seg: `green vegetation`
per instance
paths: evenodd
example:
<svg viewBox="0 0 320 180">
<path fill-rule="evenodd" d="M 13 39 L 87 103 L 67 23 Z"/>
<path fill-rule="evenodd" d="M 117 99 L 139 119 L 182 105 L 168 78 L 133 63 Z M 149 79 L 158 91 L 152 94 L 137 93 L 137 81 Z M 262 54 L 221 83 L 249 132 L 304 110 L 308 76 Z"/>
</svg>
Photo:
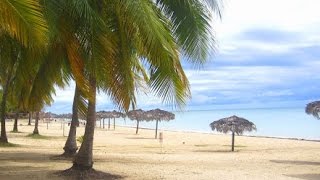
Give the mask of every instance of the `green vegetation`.
<svg viewBox="0 0 320 180">
<path fill-rule="evenodd" d="M 54 87 L 63 87 L 69 84 L 72 79 L 76 82 L 79 93 L 75 106 L 86 119 L 85 138 L 81 138 L 82 144 L 73 162 L 75 170 L 92 170 L 93 157 L 92 152 L 94 130 L 96 118 L 96 99 L 97 91 L 105 92 L 120 110 L 126 111 L 137 106 L 136 94 L 142 86 L 143 91 L 146 87 L 165 103 L 173 105 L 179 108 L 183 107 L 191 96 L 187 77 L 182 67 L 182 56 L 195 66 L 201 66 L 207 61 L 209 53 L 214 51 L 214 35 L 211 27 L 213 14 L 220 16 L 219 0 L 204 0 L 182 1 L 160 0 L 155 1 L 147 0 L 124 0 L 120 1 L 108 0 L 103 1 L 89 0 L 31 0 L 20 1 L 14 0 L 0 1 L 0 26 L 1 30 L 0 39 L 0 84 L 2 91 L 0 106 L 1 130 L 0 142 L 8 143 L 5 126 L 5 119 L 9 103 L 13 107 L 12 111 L 27 111 L 36 113 L 36 119 L 34 133 L 27 136 L 36 139 L 50 139 L 50 137 L 39 135 L 38 127 L 39 113 L 45 105 L 50 105 L 53 101 L 52 95 L 56 92 Z M 74 131 L 71 142 L 76 144 Z"/>
<path fill-rule="evenodd" d="M 31 133 L 32 134 L 27 134 L 29 135 L 25 136 L 33 139 L 41 139 L 48 140 L 54 138 L 50 136 L 44 136 L 39 134 L 35 134 Z"/>
<path fill-rule="evenodd" d="M 11 143 L 6 143 L 0 142 L 0 147 L 20 147 L 20 145 Z"/>
<path fill-rule="evenodd" d="M 81 137 L 80 135 L 77 139 L 77 140 L 81 145 L 82 143 L 84 138 L 83 134 Z"/>
</svg>

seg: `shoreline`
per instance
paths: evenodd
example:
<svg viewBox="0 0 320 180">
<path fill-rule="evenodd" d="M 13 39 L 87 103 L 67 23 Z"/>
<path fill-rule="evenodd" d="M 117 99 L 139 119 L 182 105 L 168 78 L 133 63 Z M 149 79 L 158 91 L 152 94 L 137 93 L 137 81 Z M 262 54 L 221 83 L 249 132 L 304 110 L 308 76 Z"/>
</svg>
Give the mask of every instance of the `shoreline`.
<svg viewBox="0 0 320 180">
<path fill-rule="evenodd" d="M 304 138 L 288 137 L 269 136 L 262 135 L 235 135 L 238 136 L 248 137 L 261 138 L 278 139 L 290 140 L 301 141 L 319 142 L 320 142 L 320 139 L 308 139 Z M 200 134 L 217 135 L 228 135 L 226 134 L 214 132 L 205 132 L 201 131 L 183 130 L 178 130 L 160 129 L 159 127 L 158 132 L 162 130 L 163 131 L 173 132 L 184 133 L 196 133 Z M 137 127 L 126 125 L 115 125 L 119 127 L 131 128 L 135 129 Z M 139 129 L 152 130 L 156 130 L 153 128 L 143 127 L 139 127 Z"/>
</svg>

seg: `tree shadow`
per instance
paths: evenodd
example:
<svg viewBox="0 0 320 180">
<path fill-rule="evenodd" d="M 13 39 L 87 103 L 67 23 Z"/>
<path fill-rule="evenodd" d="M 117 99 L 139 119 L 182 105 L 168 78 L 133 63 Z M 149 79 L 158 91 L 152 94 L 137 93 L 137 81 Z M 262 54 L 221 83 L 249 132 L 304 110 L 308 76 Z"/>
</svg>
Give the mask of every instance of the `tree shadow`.
<svg viewBox="0 0 320 180">
<path fill-rule="evenodd" d="M 116 175 L 95 170 L 77 173 L 74 173 L 67 170 L 57 172 L 56 170 L 50 170 L 53 164 L 61 163 L 65 165 L 66 162 L 60 161 L 53 161 L 55 160 L 59 160 L 57 155 L 51 154 L 46 154 L 31 152 L 1 152 L 0 161 L 0 179 L 76 179 L 74 180 L 83 179 L 112 179 L 110 180 L 122 179 L 123 177 L 119 175 Z M 71 160 L 67 158 L 63 160 Z"/>
<path fill-rule="evenodd" d="M 58 175 L 60 177 L 67 177 L 68 179 L 81 180 L 94 180 L 98 179 L 105 180 L 117 180 L 122 179 L 125 177 L 123 176 L 117 175 L 104 172 L 93 169 L 85 170 L 80 170 L 72 167 L 66 170 L 55 172 L 54 175 Z"/>
<path fill-rule="evenodd" d="M 153 139 L 154 140 L 156 138 L 152 137 L 126 137 L 126 139 Z"/>
<path fill-rule="evenodd" d="M 287 164 L 300 165 L 312 165 L 319 166 L 320 164 L 320 162 L 306 161 L 300 161 L 284 160 L 270 160 L 270 162 L 277 163 Z"/>
<path fill-rule="evenodd" d="M 230 150 L 196 150 L 192 152 L 210 153 L 229 153 L 240 152 L 237 150 L 233 151 L 233 152 Z"/>
<path fill-rule="evenodd" d="M 320 178 L 320 174 L 296 174 L 292 175 L 284 175 L 286 176 L 300 179 L 307 180 L 319 180 Z"/>
<path fill-rule="evenodd" d="M 0 161 L 0 162 L 3 161 L 20 162 L 32 163 L 43 162 L 50 162 L 49 156 L 51 155 L 49 154 L 36 153 L 30 152 L 1 152 Z"/>
</svg>

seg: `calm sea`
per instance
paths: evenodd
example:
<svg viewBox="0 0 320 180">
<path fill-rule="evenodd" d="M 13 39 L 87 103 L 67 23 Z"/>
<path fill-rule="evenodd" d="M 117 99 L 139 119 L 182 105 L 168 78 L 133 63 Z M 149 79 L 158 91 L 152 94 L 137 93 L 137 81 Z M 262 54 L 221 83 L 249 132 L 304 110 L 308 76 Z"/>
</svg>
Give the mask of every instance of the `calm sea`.
<svg viewBox="0 0 320 180">
<path fill-rule="evenodd" d="M 238 109 L 216 110 L 196 111 L 174 112 L 176 116 L 175 120 L 168 122 L 159 122 L 159 129 L 182 131 L 188 131 L 210 133 L 212 132 L 209 124 L 214 121 L 229 116 L 236 115 L 247 119 L 253 122 L 257 128 L 257 132 L 245 133 L 246 135 L 261 136 L 270 136 L 274 137 L 295 138 L 315 140 L 320 140 L 320 121 L 309 115 L 306 115 L 303 108 L 277 108 L 275 109 L 269 108 L 267 109 Z M 125 120 L 121 119 L 117 119 L 117 125 L 135 126 L 136 122 L 126 118 Z M 155 128 L 155 122 L 142 122 L 139 127 L 151 128 Z"/>
</svg>

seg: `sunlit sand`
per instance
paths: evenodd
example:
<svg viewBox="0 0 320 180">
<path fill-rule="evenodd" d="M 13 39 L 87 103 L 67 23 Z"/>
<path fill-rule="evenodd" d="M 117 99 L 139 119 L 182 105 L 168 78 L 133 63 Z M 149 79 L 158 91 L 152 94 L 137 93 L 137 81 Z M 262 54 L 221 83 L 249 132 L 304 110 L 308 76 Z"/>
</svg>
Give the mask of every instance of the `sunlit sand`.
<svg viewBox="0 0 320 180">
<path fill-rule="evenodd" d="M 106 129 L 96 128 L 94 143 L 94 169 L 107 173 L 114 177 L 125 179 L 197 179 L 220 179 L 224 180 L 235 179 L 303 179 L 312 180 L 320 179 L 320 142 L 281 139 L 235 136 L 235 152 L 230 152 L 231 135 L 223 135 L 162 131 L 164 139 L 162 144 L 154 138 L 154 130 L 139 129 L 139 135 L 135 135 L 135 128 L 117 127 L 115 131 Z M 0 179 L 63 179 L 53 173 L 69 168 L 73 163 L 69 160 L 54 159 L 54 156 L 61 154 L 66 139 L 63 135 L 60 122 L 53 122 L 48 125 L 48 130 L 46 123 L 41 122 L 39 129 L 41 135 L 48 136 L 40 139 L 33 139 L 26 136 L 32 132 L 34 126 L 27 126 L 27 121 L 20 121 L 19 131 L 23 133 L 8 133 L 9 141 L 18 147 L 0 147 Z M 78 129 L 77 136 L 83 135 L 84 129 L 83 125 Z M 12 130 L 12 122 L 7 122 L 7 131 Z M 68 132 L 68 125 L 65 123 L 65 137 Z"/>
</svg>

